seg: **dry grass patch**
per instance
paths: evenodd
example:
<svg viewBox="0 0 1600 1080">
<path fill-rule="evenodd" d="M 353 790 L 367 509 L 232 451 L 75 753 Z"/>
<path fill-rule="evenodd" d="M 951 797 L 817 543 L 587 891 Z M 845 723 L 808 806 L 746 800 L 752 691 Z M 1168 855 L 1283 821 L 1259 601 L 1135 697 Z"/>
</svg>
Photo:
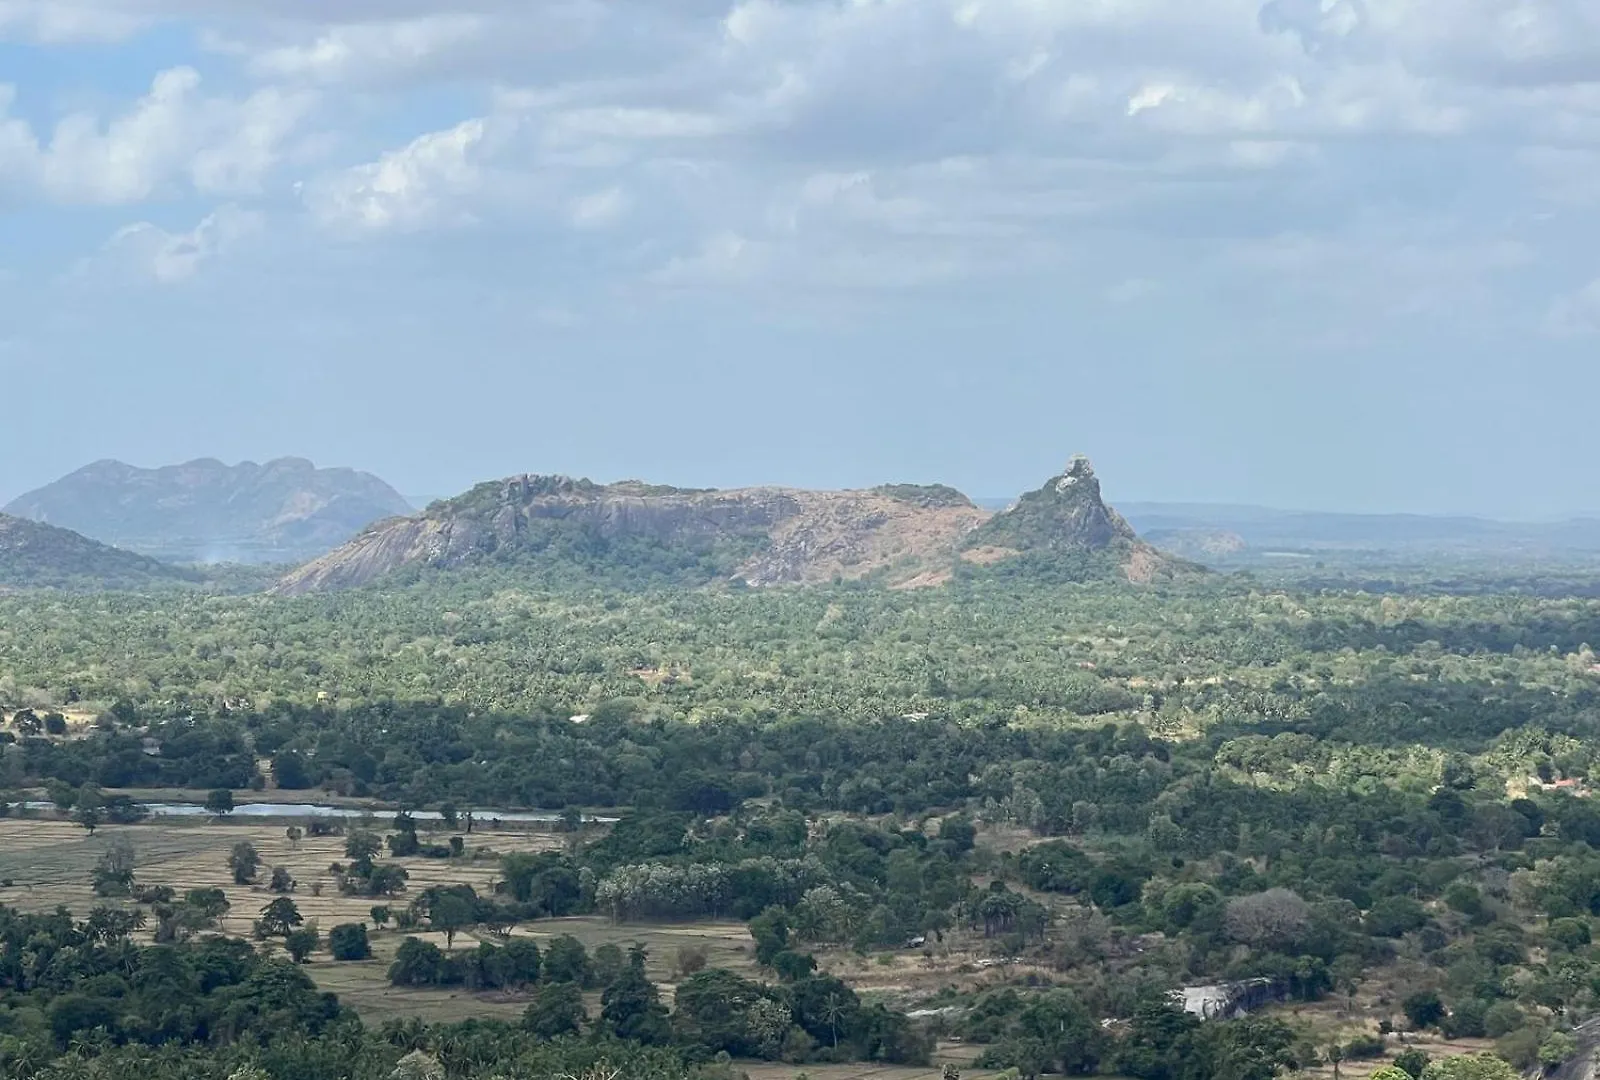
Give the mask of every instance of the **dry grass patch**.
<svg viewBox="0 0 1600 1080">
<path fill-rule="evenodd" d="M 136 851 L 138 883 L 168 886 L 178 891 L 209 887 L 222 888 L 232 906 L 221 927 L 227 933 L 248 938 L 260 909 L 276 897 L 266 886 L 274 867 L 284 866 L 298 883 L 292 897 L 304 917 L 324 930 L 343 922 L 370 922 L 370 907 L 385 901 L 339 895 L 329 866 L 346 862 L 343 837 L 308 837 L 291 844 L 281 823 L 162 822 L 100 828 L 92 837 L 71 821 L 0 818 L 0 880 L 11 879 L 14 885 L 0 891 L 0 900 L 28 910 L 49 910 L 63 903 L 81 914 L 98 902 L 89 886 L 89 873 L 114 836 L 128 839 Z M 481 893 L 490 894 L 499 878 L 499 858 L 399 859 L 409 873 L 408 892 L 395 900 L 396 905 L 431 885 L 468 884 Z M 549 850 L 560 846 L 560 838 L 547 834 L 501 831 L 472 834 L 467 852 L 491 847 L 498 852 Z M 234 884 L 226 860 L 235 843 L 251 842 L 263 858 L 257 886 Z"/>
<path fill-rule="evenodd" d="M 498 853 L 559 849 L 562 839 L 552 834 L 508 831 L 475 831 L 468 839 L 468 857 L 454 860 L 415 858 L 395 859 L 409 871 L 408 890 L 391 901 L 339 895 L 330 865 L 347 862 L 343 837 L 307 837 L 291 844 L 282 823 L 172 821 L 100 828 L 93 837 L 69 820 L 0 818 L 0 879 L 13 882 L 0 890 L 0 901 L 24 910 L 47 911 L 64 904 L 80 916 L 105 901 L 93 896 L 89 874 L 114 837 L 127 839 L 136 850 L 138 883 L 169 886 L 180 894 L 194 888 L 222 888 L 232 906 L 220 927 L 228 935 L 249 938 L 261 909 L 277 896 L 265 887 L 274 867 L 284 866 L 298 883 L 291 896 L 302 915 L 324 933 L 340 923 L 371 923 L 370 908 L 381 903 L 400 908 L 429 886 L 465 884 L 488 896 L 501 876 L 498 857 L 472 859 L 469 854 L 489 847 Z M 445 1021 L 487 1016 L 516 1020 L 526 1007 L 526 997 L 504 994 L 477 994 L 461 989 L 398 989 L 388 986 L 387 968 L 407 935 L 445 945 L 442 933 L 371 929 L 374 960 L 353 963 L 332 961 L 325 949 L 315 954 L 307 970 L 321 988 L 334 992 L 373 1022 L 406 1015 Z M 527 923 L 513 932 L 544 943 L 569 933 L 592 951 L 607 943 L 626 949 L 639 942 L 649 951 L 649 972 L 670 1003 L 681 949 L 704 955 L 706 964 L 757 977 L 749 933 L 743 923 L 617 924 L 602 917 L 575 917 Z M 263 858 L 257 886 L 234 885 L 226 859 L 239 841 L 250 841 Z M 456 934 L 457 951 L 494 939 L 482 931 Z"/>
</svg>

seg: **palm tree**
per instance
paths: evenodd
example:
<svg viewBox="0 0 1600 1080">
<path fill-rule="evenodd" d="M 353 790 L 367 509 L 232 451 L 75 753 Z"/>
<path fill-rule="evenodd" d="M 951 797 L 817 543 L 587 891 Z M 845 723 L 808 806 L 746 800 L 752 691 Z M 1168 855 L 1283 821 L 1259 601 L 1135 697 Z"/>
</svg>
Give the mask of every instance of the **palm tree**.
<svg viewBox="0 0 1600 1080">
<path fill-rule="evenodd" d="M 830 1025 L 834 1049 L 838 1047 L 838 1022 L 846 1010 L 836 991 L 829 993 L 825 1003 L 825 1016 Z"/>
</svg>

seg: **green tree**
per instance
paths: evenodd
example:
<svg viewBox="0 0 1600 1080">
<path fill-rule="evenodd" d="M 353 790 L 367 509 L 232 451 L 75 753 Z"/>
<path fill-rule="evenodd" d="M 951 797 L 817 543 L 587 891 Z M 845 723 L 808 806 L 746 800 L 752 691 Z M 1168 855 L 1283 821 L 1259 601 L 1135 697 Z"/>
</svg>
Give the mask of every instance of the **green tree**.
<svg viewBox="0 0 1600 1080">
<path fill-rule="evenodd" d="M 1549 1034 L 1539 1046 L 1538 1053 L 1540 1064 L 1548 1070 L 1556 1068 L 1577 1054 L 1578 1046 L 1572 1035 L 1561 1031 L 1556 1031 Z"/>
<path fill-rule="evenodd" d="M 125 837 L 117 836 L 110 841 L 91 874 L 92 887 L 98 897 L 117 897 L 130 895 L 133 887 L 136 862 L 134 850 L 131 844 Z"/>
<path fill-rule="evenodd" d="M 79 824 L 92 836 L 101 823 L 104 815 L 101 807 L 93 804 L 86 804 L 79 807 L 76 815 Z"/>
<path fill-rule="evenodd" d="M 1431 1057 L 1424 1051 L 1414 1047 L 1405 1050 L 1398 1054 L 1394 1060 L 1393 1066 L 1410 1076 L 1414 1080 L 1419 1080 L 1429 1063 Z M 1399 1077 L 1384 1077 L 1377 1080 L 1403 1080 Z"/>
<path fill-rule="evenodd" d="M 227 861 L 234 883 L 240 885 L 253 885 L 262 862 L 261 855 L 250 841 L 240 841 L 234 844 Z"/>
<path fill-rule="evenodd" d="M 354 830 L 346 837 L 345 853 L 359 868 L 370 868 L 375 858 L 383 849 L 382 839 L 376 833 L 365 830 Z"/>
<path fill-rule="evenodd" d="M 782 907 L 772 906 L 750 921 L 749 930 L 756 943 L 756 959 L 761 965 L 770 966 L 777 955 L 788 948 L 790 935 L 788 913 Z"/>
<path fill-rule="evenodd" d="M 549 982 L 571 982 L 580 986 L 587 985 L 591 978 L 590 958 L 582 943 L 570 935 L 563 935 L 552 940 L 545 950 L 543 961 L 543 975 Z"/>
<path fill-rule="evenodd" d="M 608 1030 L 618 1037 L 651 1045 L 663 1045 L 671 1039 L 671 1030 L 667 1010 L 660 1003 L 658 989 L 645 972 L 645 951 L 637 945 L 630 955 L 630 961 L 618 978 L 603 990 L 601 1018 Z"/>
<path fill-rule="evenodd" d="M 524 1014 L 523 1025 L 531 1034 L 546 1039 L 579 1034 L 588 1019 L 581 990 L 575 982 L 553 982 L 541 986 Z"/>
<path fill-rule="evenodd" d="M 1437 993 L 1430 991 L 1419 991 L 1407 997 L 1402 1004 L 1402 1008 L 1413 1030 L 1420 1030 L 1438 1025 L 1445 1018 L 1445 1008 Z M 1469 1078 L 1458 1078 L 1452 1077 L 1447 1080 L 1469 1080 Z"/>
<path fill-rule="evenodd" d="M 445 959 L 442 952 L 435 944 L 409 936 L 400 946 L 388 974 L 391 984 L 398 986 L 424 986 L 437 984 Z"/>
<path fill-rule="evenodd" d="M 207 812 L 219 816 L 225 816 L 231 814 L 235 807 L 232 789 L 218 788 L 208 792 L 204 805 Z"/>
<path fill-rule="evenodd" d="M 357 922 L 334 926 L 328 936 L 329 950 L 336 961 L 358 961 L 371 959 L 372 951 L 366 926 Z"/>
<path fill-rule="evenodd" d="M 301 927 L 288 933 L 285 938 L 286 947 L 295 963 L 305 963 L 311 954 L 315 952 L 320 942 L 319 932 L 313 927 Z"/>
<path fill-rule="evenodd" d="M 682 981 L 676 988 L 672 1019 L 674 1028 L 685 1042 L 738 1056 L 760 1055 L 761 1047 L 752 1034 L 748 1021 L 749 1010 L 764 996 L 760 986 L 729 971 L 714 969 L 697 973 Z"/>
<path fill-rule="evenodd" d="M 592 955 L 589 980 L 602 986 L 608 985 L 619 977 L 626 965 L 627 959 L 619 945 L 608 942 L 597 946 Z"/>
<path fill-rule="evenodd" d="M 183 905 L 185 916 L 182 921 L 187 925 L 199 930 L 211 928 L 230 910 L 231 905 L 222 889 L 212 887 L 189 890 L 186 894 Z"/>
<path fill-rule="evenodd" d="M 1453 1056 L 1433 1062 L 1424 1069 L 1421 1080 L 1519 1080 L 1519 1072 L 1502 1058 L 1488 1053 Z"/>
<path fill-rule="evenodd" d="M 478 923 L 476 907 L 472 899 L 453 890 L 439 892 L 431 901 L 428 907 L 429 927 L 446 935 L 446 950 L 452 949 L 455 934 Z"/>
<path fill-rule="evenodd" d="M 303 917 L 292 900 L 284 895 L 273 900 L 262 909 L 256 927 L 261 936 L 287 936 L 304 922 Z"/>
</svg>

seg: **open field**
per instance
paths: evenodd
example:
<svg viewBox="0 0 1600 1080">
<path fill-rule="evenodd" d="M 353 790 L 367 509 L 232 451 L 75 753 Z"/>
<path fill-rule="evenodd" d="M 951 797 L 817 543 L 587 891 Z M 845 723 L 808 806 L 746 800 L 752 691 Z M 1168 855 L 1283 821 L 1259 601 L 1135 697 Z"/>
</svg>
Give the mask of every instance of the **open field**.
<svg viewBox="0 0 1600 1080">
<path fill-rule="evenodd" d="M 371 923 L 372 898 L 339 895 L 329 866 L 345 860 L 343 837 L 306 837 L 291 845 L 281 824 L 171 820 L 101 828 L 93 837 L 71 821 L 36 818 L 0 818 L 0 882 L 0 901 L 25 909 L 44 910 L 63 905 L 80 914 L 105 901 L 95 897 L 89 885 L 90 872 L 114 837 L 125 837 L 135 848 L 139 883 L 168 885 L 179 892 L 208 886 L 224 890 L 232 906 L 221 925 L 227 934 L 249 938 L 255 917 L 276 896 L 264 886 L 274 867 L 286 867 L 298 883 L 292 898 L 305 918 L 324 932 L 345 922 Z M 433 1020 L 521 1016 L 527 999 L 513 995 L 477 994 L 458 989 L 394 989 L 385 976 L 396 949 L 410 935 L 445 944 L 441 933 L 371 929 L 374 959 L 356 963 L 333 962 L 325 951 L 314 955 L 308 971 L 321 987 L 334 992 L 373 1021 L 419 1014 Z M 649 973 L 670 1003 L 680 949 L 703 951 L 708 965 L 759 978 L 746 925 L 733 921 L 616 924 L 601 915 L 542 920 L 514 930 L 541 942 L 569 933 L 592 951 L 599 946 L 644 944 L 649 954 Z M 974 968 L 984 943 L 955 931 L 931 957 L 912 950 L 860 956 L 846 950 L 829 951 L 818 958 L 866 995 L 906 1004 L 952 983 L 970 986 L 1004 979 L 1000 971 Z M 466 858 L 451 860 L 412 858 L 397 860 L 409 871 L 408 891 L 391 902 L 397 907 L 430 885 L 469 884 L 481 894 L 491 894 L 499 877 L 499 859 L 469 857 L 487 847 L 497 852 L 551 850 L 562 842 L 555 834 L 507 831 L 473 833 Z M 233 844 L 250 841 L 264 859 L 257 886 L 234 885 L 226 861 Z M 474 947 L 480 935 L 468 932 L 457 934 L 456 949 Z"/>
<path fill-rule="evenodd" d="M 179 892 L 208 886 L 223 889 L 233 907 L 221 922 L 224 933 L 248 938 L 260 910 L 276 896 L 263 886 L 234 885 L 225 861 L 234 843 L 251 841 L 263 857 L 262 884 L 279 865 L 288 869 L 298 884 L 292 898 L 305 918 L 323 931 L 344 922 L 371 923 L 370 909 L 378 900 L 339 895 L 329 866 L 345 860 L 343 837 L 306 837 L 291 845 L 282 826 L 255 822 L 165 822 L 101 828 L 93 837 L 69 820 L 0 818 L 0 882 L 0 901 L 23 909 L 48 910 L 63 904 L 80 915 L 107 901 L 95 897 L 89 885 L 90 872 L 114 836 L 126 838 L 135 848 L 139 883 L 168 885 Z M 443 934 L 372 930 L 373 961 L 336 963 L 324 951 L 314 955 L 308 970 L 315 980 L 373 1020 L 416 1015 L 443 1021 L 489 1016 L 518 1018 L 527 1004 L 521 997 L 450 990 L 392 989 L 385 974 L 395 952 L 406 936 L 418 936 L 444 946 Z M 710 965 L 753 974 L 747 927 L 734 921 L 663 925 L 616 925 L 601 916 L 544 920 L 515 930 L 540 942 L 569 933 L 591 950 L 610 942 L 626 948 L 638 941 L 650 951 L 650 973 L 670 1000 L 678 950 L 689 946 L 704 952 Z M 490 848 L 498 852 L 551 850 L 561 843 L 554 834 L 505 830 L 473 833 L 466 858 L 451 860 L 412 858 L 396 860 L 409 871 L 408 891 L 392 902 L 395 907 L 431 885 L 468 884 L 484 896 L 492 893 L 499 876 L 499 858 L 470 858 L 470 853 Z M 457 934 L 456 949 L 473 947 L 479 935 Z"/>
<path fill-rule="evenodd" d="M 114 836 L 128 838 L 136 852 L 138 882 L 167 885 L 179 891 L 203 887 L 222 888 L 233 906 L 221 923 L 224 933 L 248 937 L 259 910 L 275 897 L 264 885 L 275 867 L 286 867 L 298 884 L 293 897 L 302 914 L 324 930 L 344 922 L 370 922 L 371 898 L 340 896 L 328 867 L 346 861 L 343 837 L 307 837 L 292 845 L 282 826 L 258 823 L 167 822 L 105 827 L 92 836 L 68 821 L 0 818 L 0 881 L 11 879 L 13 886 L 0 890 L 0 899 L 23 908 L 52 908 L 61 903 L 81 913 L 100 902 L 89 887 L 89 873 Z M 432 885 L 469 884 L 481 893 L 491 893 L 499 872 L 498 858 L 452 860 L 404 859 L 412 895 Z M 560 842 L 551 834 L 500 831 L 474 834 L 468 852 L 492 846 L 496 852 L 549 850 Z M 259 886 L 234 885 L 225 862 L 231 847 L 242 840 L 252 842 L 263 859 Z"/>
<path fill-rule="evenodd" d="M 437 1022 L 489 1017 L 510 1020 L 519 1018 L 527 1006 L 527 995 L 496 993 L 475 994 L 459 988 L 434 990 L 396 989 L 389 985 L 385 974 L 397 948 L 410 935 L 445 946 L 443 934 L 389 930 L 372 933 L 374 960 L 358 963 L 336 963 L 319 954 L 308 970 L 321 988 L 334 992 L 371 1022 L 418 1014 Z M 574 917 L 544 920 L 516 928 L 515 935 L 531 937 L 542 946 L 550 939 L 568 934 L 578 939 L 591 951 L 609 942 L 625 949 L 638 942 L 649 951 L 648 973 L 661 987 L 664 1001 L 670 1004 L 677 975 L 675 964 L 679 948 L 691 947 L 704 952 L 709 966 L 731 969 L 751 978 L 757 974 L 746 926 L 738 923 L 702 923 L 671 925 L 617 925 L 602 917 Z M 493 940 L 484 935 L 461 933 L 456 937 L 456 949 L 470 948 L 480 940 Z M 588 994 L 590 1015 L 599 1013 L 599 994 Z"/>
</svg>

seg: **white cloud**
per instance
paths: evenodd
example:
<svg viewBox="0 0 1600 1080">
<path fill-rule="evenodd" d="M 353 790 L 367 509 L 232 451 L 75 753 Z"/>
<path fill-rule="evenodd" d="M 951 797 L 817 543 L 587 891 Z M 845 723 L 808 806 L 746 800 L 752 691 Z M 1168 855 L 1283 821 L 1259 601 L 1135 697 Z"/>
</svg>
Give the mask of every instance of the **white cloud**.
<svg viewBox="0 0 1600 1080">
<path fill-rule="evenodd" d="M 116 41 L 133 33 L 143 24 L 143 20 L 111 4 L 77 3 L 66 0 L 0 0 L 0 40 L 16 38 L 50 44 L 89 41 Z"/>
<path fill-rule="evenodd" d="M 0 96 L 0 189 L 64 202 L 135 203 L 197 192 L 272 196 L 272 179 L 294 170 L 303 206 L 318 225 L 354 235 L 400 234 L 494 222 L 485 242 L 517 226 L 579 229 L 600 273 L 642 275 L 680 287 L 778 281 L 875 288 L 1034 271 L 1142 243 L 1206 260 L 1249 278 L 1264 265 L 1304 258 L 1344 301 L 1437 310 L 1495 276 L 1528 270 L 1504 252 L 1538 245 L 1499 219 L 1555 204 L 1576 210 L 1600 198 L 1565 165 L 1600 153 L 1600 6 L 1580 0 L 746 0 L 349 0 L 336 5 L 301 0 L 0 0 L 0 33 L 85 39 L 179 18 L 205 36 L 206 85 L 186 66 L 161 74 L 148 95 L 109 110 L 75 111 L 42 135 Z M 1144 275 L 1178 281 L 1159 260 L 1122 264 L 1082 279 L 1093 297 Z M 1440 233 L 1372 230 L 1362 214 L 1376 202 L 1397 219 L 1449 209 Z M 1432 285 L 1421 253 L 1433 244 L 1468 259 L 1469 281 L 1446 266 Z M 258 90 L 234 98 L 206 94 L 234 78 Z M 1406 302 L 1373 295 L 1369 280 L 1389 280 Z M 314 100 L 324 129 L 305 133 Z"/>
<path fill-rule="evenodd" d="M 335 83 L 423 69 L 462 48 L 482 41 L 491 24 L 482 16 L 469 13 L 440 13 L 419 18 L 332 26 L 308 42 L 268 47 L 253 53 L 248 47 L 230 43 L 222 47 L 227 51 L 247 53 L 249 70 L 257 77 Z"/>
<path fill-rule="evenodd" d="M 169 285 L 186 281 L 194 277 L 204 265 L 245 239 L 261 231 L 265 221 L 260 213 L 229 204 L 217 209 L 188 231 L 173 233 L 149 222 L 141 222 L 119 229 L 95 257 L 79 264 L 73 276 L 81 280 L 98 280 L 112 283 L 141 282 Z"/>
<path fill-rule="evenodd" d="M 351 168 L 317 181 L 305 191 L 306 204 L 323 224 L 336 228 L 365 231 L 412 230 L 438 224 L 461 223 L 473 220 L 463 201 L 482 188 L 483 170 L 478 159 L 488 131 L 488 122 L 482 118 L 465 121 L 448 130 L 422 135 L 399 150 L 388 152 L 375 162 Z"/>
<path fill-rule="evenodd" d="M 35 191 L 54 202 L 112 205 L 139 202 L 181 183 L 205 193 L 236 193 L 254 191 L 277 162 L 284 142 L 309 108 L 309 98 L 268 88 L 239 101 L 200 95 L 201 78 L 193 68 L 179 67 L 162 72 L 154 79 L 150 91 L 121 114 L 106 121 L 88 112 L 75 112 L 58 121 L 48 140 L 41 140 L 26 121 L 7 115 L 15 99 L 14 88 L 0 87 L 0 187 Z"/>
<path fill-rule="evenodd" d="M 645 107 L 605 107 L 568 110 L 557 114 L 553 119 L 550 136 L 559 141 L 573 141 L 589 139 L 641 140 L 694 139 L 724 134 L 730 130 L 729 121 L 706 113 Z"/>
<path fill-rule="evenodd" d="M 651 276 L 658 285 L 673 287 L 725 286 L 747 283 L 761 276 L 770 264 L 770 252 L 766 246 L 733 232 L 725 232 L 705 239 L 694 253 L 674 257 Z"/>
</svg>

